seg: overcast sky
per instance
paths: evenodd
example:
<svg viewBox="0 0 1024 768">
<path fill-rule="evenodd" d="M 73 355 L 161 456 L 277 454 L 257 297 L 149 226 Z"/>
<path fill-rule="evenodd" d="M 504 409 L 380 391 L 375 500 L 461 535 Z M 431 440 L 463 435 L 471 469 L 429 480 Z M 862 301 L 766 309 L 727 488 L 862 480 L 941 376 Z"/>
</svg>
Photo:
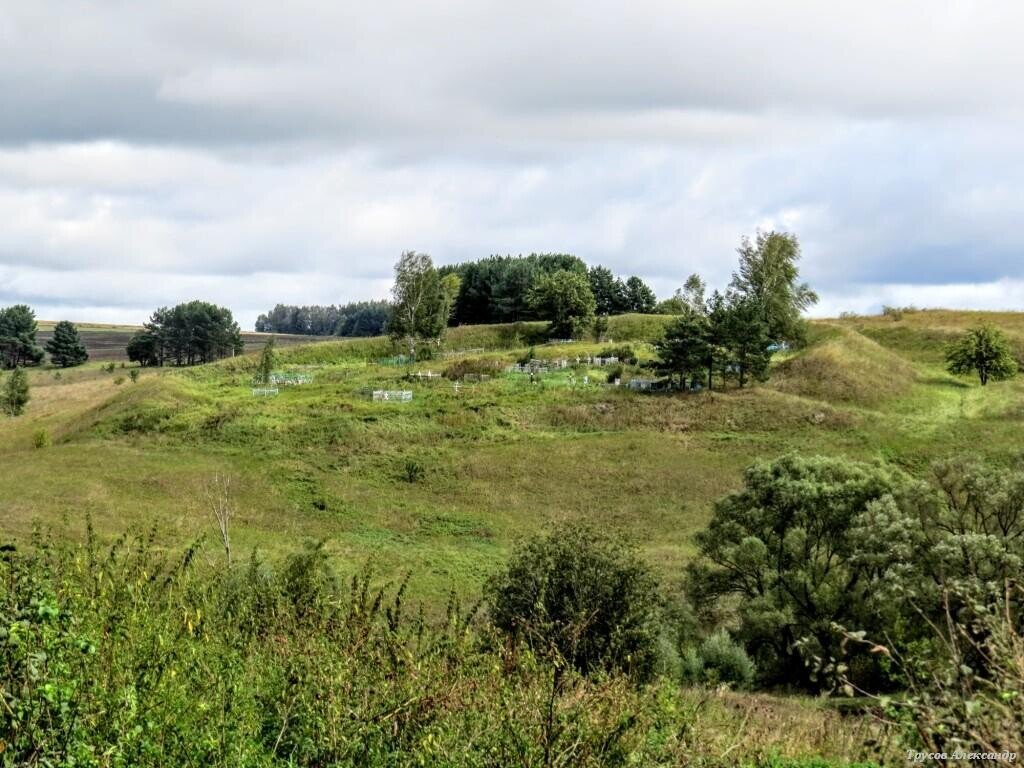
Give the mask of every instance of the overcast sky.
<svg viewBox="0 0 1024 768">
<path fill-rule="evenodd" d="M 590 2 L 350 2 L 346 0 L 34 0 L 0 3 L 0 305 L 29 302 L 43 319 L 142 322 L 155 307 L 198 297 L 231 307 L 244 327 L 276 303 L 333 303 L 387 295 L 393 264 L 403 249 L 426 251 L 442 264 L 499 253 L 569 252 L 625 275 L 638 274 L 666 297 L 694 270 L 718 287 L 727 283 L 741 236 L 762 228 L 786 228 L 801 237 L 804 275 L 823 297 L 816 314 L 872 310 L 884 303 L 1024 309 L 1024 45 L 1024 3 L 1008 2 L 772 2 L 749 0 Z"/>
</svg>

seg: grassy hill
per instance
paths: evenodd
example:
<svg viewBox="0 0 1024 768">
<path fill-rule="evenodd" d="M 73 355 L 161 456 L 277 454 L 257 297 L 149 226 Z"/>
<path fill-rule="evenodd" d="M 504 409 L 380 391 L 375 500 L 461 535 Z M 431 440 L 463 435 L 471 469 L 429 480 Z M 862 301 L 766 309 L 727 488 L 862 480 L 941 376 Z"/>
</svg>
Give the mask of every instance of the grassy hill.
<svg viewBox="0 0 1024 768">
<path fill-rule="evenodd" d="M 692 552 L 692 536 L 707 520 L 714 500 L 737 486 L 742 469 L 754 460 L 794 451 L 887 460 L 920 473 L 935 459 L 968 450 L 999 455 L 1015 449 L 1024 412 L 1020 380 L 982 387 L 941 370 L 941 345 L 952 333 L 981 319 L 977 313 L 915 312 L 901 318 L 862 318 L 815 322 L 808 348 L 777 360 L 770 382 L 751 389 L 699 394 L 643 395 L 604 385 L 606 370 L 553 375 L 532 386 L 521 374 L 455 386 L 446 379 L 404 380 L 408 370 L 373 363 L 392 351 L 385 339 L 338 340 L 288 348 L 281 354 L 281 369 L 312 373 L 313 384 L 282 389 L 277 398 L 254 398 L 249 389 L 255 359 L 247 356 L 192 370 L 143 371 L 138 384 L 93 365 L 63 373 L 32 371 L 33 399 L 25 418 L 0 422 L 0 517 L 4 534 L 24 537 L 35 519 L 54 521 L 66 515 L 79 530 L 88 512 L 101 532 L 112 534 L 127 525 L 154 526 L 160 542 L 177 545 L 214 530 L 211 514 L 197 498 L 215 471 L 236 477 L 236 547 L 275 551 L 303 537 L 324 538 L 337 562 L 352 570 L 371 557 L 385 576 L 411 569 L 414 588 L 439 599 L 452 585 L 472 592 L 519 537 L 562 518 L 585 518 L 637 540 L 665 577 L 672 581 Z M 526 353 L 543 326 L 528 324 L 453 328 L 445 345 L 450 350 L 485 348 L 468 356 L 503 367 Z M 665 318 L 626 316 L 613 319 L 610 334 L 648 359 L 654 351 L 638 339 L 656 337 Z M 604 344 L 536 345 L 533 355 L 553 359 L 598 353 Z M 412 403 L 373 402 L 367 393 L 374 388 L 412 390 Z M 1024 315 L 1001 314 L 989 317 L 1019 341 L 1024 333 Z M 440 359 L 415 365 L 413 371 L 443 371 L 453 360 Z M 54 444 L 37 450 L 32 445 L 42 429 Z"/>
<path fill-rule="evenodd" d="M 313 376 L 312 383 L 282 388 L 276 397 L 253 396 L 254 354 L 192 369 L 143 370 L 135 383 L 121 367 L 108 372 L 97 362 L 66 371 L 31 370 L 32 400 L 24 417 L 0 420 L 0 540 L 26 541 L 38 522 L 84 536 L 88 519 L 106 541 L 129 529 L 151 534 L 158 548 L 176 553 L 197 539 L 218 536 L 207 493 L 216 475 L 232 478 L 233 551 L 279 557 L 306 539 L 324 540 L 332 564 L 351 575 L 371 561 L 378 581 L 397 582 L 409 572 L 409 594 L 440 616 L 451 588 L 471 602 L 516 541 L 558 520 L 585 519 L 636 542 L 669 591 L 674 588 L 717 499 L 740 485 L 742 470 L 755 460 L 792 452 L 825 454 L 888 462 L 922 475 L 936 459 L 967 452 L 1001 458 L 1017 451 L 1024 414 L 1024 380 L 989 384 L 949 376 L 942 367 L 942 345 L 962 329 L 986 320 L 1004 329 L 1018 349 L 1024 349 L 1024 315 L 933 311 L 813 322 L 807 347 L 776 357 L 770 381 L 748 389 L 671 395 L 642 394 L 607 384 L 607 367 L 562 368 L 534 383 L 503 368 L 526 355 L 547 360 L 584 358 L 606 350 L 605 343 L 543 344 L 539 324 L 452 328 L 437 359 L 407 367 L 381 364 L 394 350 L 386 339 L 333 340 L 282 349 L 279 369 Z M 839 761 L 775 761 L 774 755 L 856 758 L 874 726 L 869 721 L 841 718 L 821 703 L 801 698 L 694 691 L 664 685 L 646 698 L 652 712 L 673 711 L 665 729 L 700 735 L 685 754 L 732 756 L 744 765 L 839 766 Z M 667 318 L 628 316 L 613 318 L 609 335 L 647 361 Z M 455 365 L 493 373 L 487 381 L 461 381 L 408 374 L 440 373 Z M 379 402 L 369 396 L 374 389 L 411 390 L 412 402 Z M 220 561 L 214 545 L 199 551 L 210 565 Z M 98 337 L 111 338 L 132 329 L 97 328 Z M 621 377 L 644 374 L 627 366 Z"/>
</svg>

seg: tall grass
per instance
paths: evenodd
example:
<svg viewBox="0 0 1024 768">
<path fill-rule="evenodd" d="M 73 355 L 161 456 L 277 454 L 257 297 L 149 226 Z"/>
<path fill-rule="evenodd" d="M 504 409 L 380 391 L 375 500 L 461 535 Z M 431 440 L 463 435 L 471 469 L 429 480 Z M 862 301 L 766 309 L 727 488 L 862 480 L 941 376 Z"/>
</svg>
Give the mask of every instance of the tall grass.
<svg viewBox="0 0 1024 768">
<path fill-rule="evenodd" d="M 0 713 L 0 765 L 151 766 L 423 766 L 588 766 L 764 763 L 766 756 L 847 758 L 857 754 L 863 723 L 817 709 L 798 710 L 763 698 L 757 706 L 711 692 L 681 689 L 667 681 L 639 689 L 622 677 L 598 675 L 588 679 L 498 640 L 453 594 L 444 618 L 430 623 L 410 600 L 405 582 L 379 586 L 365 570 L 343 587 L 318 543 L 305 546 L 274 565 L 255 555 L 234 567 L 217 566 L 200 543 L 173 557 L 156 552 L 153 537 L 122 537 L 103 549 L 90 534 L 82 545 L 69 545 L 67 536 L 40 536 L 24 551 L 5 546 L 0 557 L 0 675 L 4 707 Z M 788 733 L 770 730 L 783 711 L 793 715 Z"/>
</svg>

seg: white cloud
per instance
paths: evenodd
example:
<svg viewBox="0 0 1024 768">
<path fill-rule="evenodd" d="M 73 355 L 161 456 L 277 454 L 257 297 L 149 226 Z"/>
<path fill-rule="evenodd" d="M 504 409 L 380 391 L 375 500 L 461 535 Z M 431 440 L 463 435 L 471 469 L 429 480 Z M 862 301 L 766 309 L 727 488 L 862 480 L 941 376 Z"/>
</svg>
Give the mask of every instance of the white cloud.
<svg viewBox="0 0 1024 768">
<path fill-rule="evenodd" d="M 0 10 L 0 90 L 0 304 L 29 299 L 47 313 L 141 320 L 153 307 L 200 294 L 229 304 L 246 323 L 278 301 L 327 302 L 383 295 L 397 253 L 413 247 L 448 262 L 500 252 L 568 251 L 648 280 L 667 295 L 693 270 L 720 286 L 729 279 L 739 238 L 758 226 L 791 228 L 802 237 L 805 275 L 826 298 L 821 311 L 881 303 L 1019 304 L 1024 238 L 1017 225 L 1024 211 L 1024 162 L 1018 150 L 1024 100 L 1018 81 L 1024 58 L 1018 39 L 1024 7 L 1010 2 L 748 2 L 684 3 L 659 0 L 503 4 L 482 0 L 422 4 L 252 0 L 242 12 L 228 0 L 74 3 L 43 0 Z"/>
</svg>

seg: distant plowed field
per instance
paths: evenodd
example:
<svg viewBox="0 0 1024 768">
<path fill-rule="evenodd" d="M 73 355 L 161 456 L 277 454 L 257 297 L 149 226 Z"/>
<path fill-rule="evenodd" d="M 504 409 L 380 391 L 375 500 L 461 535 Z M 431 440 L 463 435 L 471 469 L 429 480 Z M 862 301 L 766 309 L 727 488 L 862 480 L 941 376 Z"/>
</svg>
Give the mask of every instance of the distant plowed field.
<svg viewBox="0 0 1024 768">
<path fill-rule="evenodd" d="M 125 349 L 129 339 L 141 328 L 130 326 L 80 324 L 78 327 L 80 336 L 89 354 L 91 360 L 114 361 L 127 360 Z M 274 334 L 278 346 L 285 346 L 330 340 L 334 337 L 326 337 L 280 334 Z M 245 352 L 252 352 L 262 347 L 271 334 L 243 332 L 242 336 L 245 344 Z M 40 345 L 45 345 L 52 335 L 52 330 L 55 323 L 40 320 L 37 338 Z"/>
</svg>

